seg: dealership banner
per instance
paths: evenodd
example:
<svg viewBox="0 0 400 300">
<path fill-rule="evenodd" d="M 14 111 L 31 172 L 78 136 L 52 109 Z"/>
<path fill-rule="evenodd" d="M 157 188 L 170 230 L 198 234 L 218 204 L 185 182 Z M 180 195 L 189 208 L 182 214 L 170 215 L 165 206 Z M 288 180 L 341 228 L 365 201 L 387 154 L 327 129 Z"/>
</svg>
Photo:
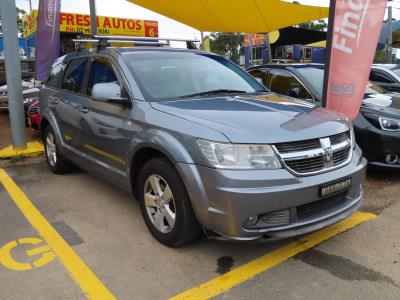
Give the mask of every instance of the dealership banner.
<svg viewBox="0 0 400 300">
<path fill-rule="evenodd" d="M 98 34 L 107 35 L 120 35 L 146 37 L 158 37 L 158 22 L 156 21 L 125 18 L 120 18 L 108 16 L 96 16 Z M 91 28 L 90 15 L 84 14 L 60 12 L 60 32 L 80 33 L 85 34 L 91 34 Z M 26 15 L 23 20 L 23 37 L 25 38 L 37 31 L 37 10 L 33 10 L 30 14 Z"/>
<path fill-rule="evenodd" d="M 42 81 L 46 79 L 50 70 L 51 66 L 55 59 L 59 57 L 60 51 L 60 37 L 59 24 L 60 16 L 61 0 L 40 0 L 39 3 L 38 24 L 38 28 L 36 42 L 36 70 L 35 79 Z"/>
<path fill-rule="evenodd" d="M 327 62 L 325 70 L 323 106 L 342 113 L 353 119 L 357 117 L 365 91 L 376 50 L 378 40 L 382 27 L 385 11 L 387 4 L 387 0 L 331 0 L 330 5 L 330 10 L 327 53 Z"/>
</svg>

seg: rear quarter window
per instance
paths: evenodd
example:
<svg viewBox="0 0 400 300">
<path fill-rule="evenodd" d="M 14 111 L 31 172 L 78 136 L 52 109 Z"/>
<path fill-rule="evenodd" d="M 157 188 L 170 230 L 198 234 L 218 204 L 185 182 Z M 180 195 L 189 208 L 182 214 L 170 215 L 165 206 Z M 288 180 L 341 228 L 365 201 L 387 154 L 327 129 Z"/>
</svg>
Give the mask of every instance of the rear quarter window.
<svg viewBox="0 0 400 300">
<path fill-rule="evenodd" d="M 49 74 L 49 76 L 45 84 L 48 86 L 56 88 L 60 87 L 61 81 L 63 76 L 63 72 L 65 68 L 65 64 L 63 63 L 54 64 Z"/>
</svg>

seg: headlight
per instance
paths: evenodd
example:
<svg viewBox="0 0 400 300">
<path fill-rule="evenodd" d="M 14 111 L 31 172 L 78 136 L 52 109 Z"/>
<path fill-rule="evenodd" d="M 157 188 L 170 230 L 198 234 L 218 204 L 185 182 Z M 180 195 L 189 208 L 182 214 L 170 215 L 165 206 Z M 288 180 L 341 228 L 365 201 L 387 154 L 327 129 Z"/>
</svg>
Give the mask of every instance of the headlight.
<svg viewBox="0 0 400 300">
<path fill-rule="evenodd" d="M 273 149 L 270 145 L 259 145 L 222 143 L 203 140 L 198 140 L 198 144 L 202 152 L 214 167 L 224 169 L 278 169 L 282 167 Z"/>
<path fill-rule="evenodd" d="M 383 117 L 379 117 L 379 122 L 381 126 L 382 130 L 393 131 L 400 131 L 400 120 L 398 119 L 394 119 Z"/>
</svg>

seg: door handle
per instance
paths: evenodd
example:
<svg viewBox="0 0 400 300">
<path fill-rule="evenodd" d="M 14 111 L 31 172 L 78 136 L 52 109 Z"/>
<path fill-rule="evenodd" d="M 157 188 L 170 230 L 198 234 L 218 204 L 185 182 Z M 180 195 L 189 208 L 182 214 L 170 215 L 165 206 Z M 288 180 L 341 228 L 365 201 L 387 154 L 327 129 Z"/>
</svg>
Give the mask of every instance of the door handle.
<svg viewBox="0 0 400 300">
<path fill-rule="evenodd" d="M 85 114 L 89 112 L 89 109 L 85 107 L 83 107 L 80 109 L 81 113 L 85 113 Z"/>
</svg>

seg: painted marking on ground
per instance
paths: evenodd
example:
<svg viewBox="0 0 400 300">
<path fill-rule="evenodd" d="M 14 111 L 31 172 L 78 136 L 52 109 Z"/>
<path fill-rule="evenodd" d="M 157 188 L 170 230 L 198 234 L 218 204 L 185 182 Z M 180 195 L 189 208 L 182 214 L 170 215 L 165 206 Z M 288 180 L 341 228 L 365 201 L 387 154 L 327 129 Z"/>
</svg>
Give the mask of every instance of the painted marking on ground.
<svg viewBox="0 0 400 300">
<path fill-rule="evenodd" d="M 376 215 L 369 213 L 357 212 L 348 218 L 336 224 L 309 235 L 301 238 L 294 242 L 268 253 L 261 257 L 251 261 L 231 271 L 173 297 L 169 300 L 196 299 L 208 299 L 214 297 L 223 292 L 228 290 L 237 285 L 293 257 L 298 254 L 307 250 L 333 237 L 362 223 L 377 217 Z"/>
<path fill-rule="evenodd" d="M 34 268 L 39 268 L 51 262 L 55 258 L 55 254 L 53 253 L 48 245 L 37 246 L 37 247 L 26 251 L 26 256 L 34 256 L 40 254 L 42 255 L 31 263 L 17 261 L 12 255 L 12 250 L 20 245 L 28 244 L 31 245 L 36 245 L 44 243 L 42 239 L 35 237 L 30 237 L 28 238 L 21 238 L 17 240 L 9 242 L 0 248 L 0 264 L 1 264 L 11 270 L 24 271 L 32 270 Z"/>
<path fill-rule="evenodd" d="M 80 287 L 85 294 L 87 298 L 92 299 L 102 299 L 100 300 L 116 299 L 114 295 L 110 292 L 90 269 L 41 214 L 25 194 L 8 175 L 3 169 L 0 169 L 0 181 L 7 191 L 12 199 L 23 214 L 30 223 L 38 232 L 47 243 L 56 255 L 75 281 Z"/>
</svg>

